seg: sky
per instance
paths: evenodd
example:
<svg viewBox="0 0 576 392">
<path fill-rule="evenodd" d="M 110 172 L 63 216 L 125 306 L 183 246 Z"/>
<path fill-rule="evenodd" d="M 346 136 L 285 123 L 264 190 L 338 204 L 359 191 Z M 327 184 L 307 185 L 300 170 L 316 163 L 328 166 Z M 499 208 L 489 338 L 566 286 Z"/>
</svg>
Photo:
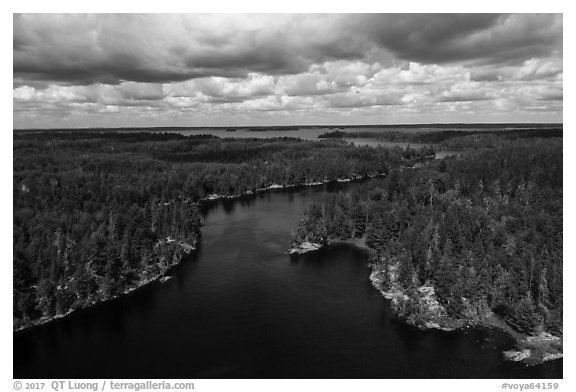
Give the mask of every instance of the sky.
<svg viewBox="0 0 576 392">
<path fill-rule="evenodd" d="M 77 14 L 14 14 L 13 20 L 13 128 L 298 125 L 433 123 L 478 122 L 563 122 L 563 14 Z"/>
</svg>

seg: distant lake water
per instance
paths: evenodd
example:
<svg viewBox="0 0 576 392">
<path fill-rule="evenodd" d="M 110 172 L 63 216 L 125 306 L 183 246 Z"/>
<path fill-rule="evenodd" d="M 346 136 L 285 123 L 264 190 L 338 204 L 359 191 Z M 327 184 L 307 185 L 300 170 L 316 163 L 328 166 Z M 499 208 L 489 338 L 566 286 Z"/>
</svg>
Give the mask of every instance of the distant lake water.
<svg viewBox="0 0 576 392">
<path fill-rule="evenodd" d="M 349 184 L 264 193 L 257 196 L 212 203 L 204 208 L 201 248 L 171 271 L 173 278 L 164 283 L 154 283 L 120 299 L 78 312 L 67 318 L 14 335 L 14 378 L 361 378 L 562 378 L 562 360 L 532 367 L 504 361 L 501 351 L 512 347 L 512 340 L 500 332 L 484 329 L 472 329 L 454 332 L 420 331 L 396 321 L 388 303 L 370 283 L 366 253 L 351 246 L 338 246 L 292 258 L 286 254 L 291 236 L 307 206 L 314 202 L 321 202 L 335 192 L 345 191 L 359 185 Z"/>
<path fill-rule="evenodd" d="M 292 137 L 310 141 L 329 140 L 334 140 L 318 138 L 318 136 L 333 130 L 326 128 L 303 128 L 291 130 L 267 130 L 255 131 L 239 128 L 234 131 L 228 131 L 224 129 L 215 129 L 208 128 L 204 129 L 166 131 L 173 132 L 188 136 L 189 135 L 209 134 L 224 138 L 226 137 L 235 138 L 263 138 L 286 137 Z M 346 138 L 342 139 L 360 146 L 366 145 L 375 147 L 379 145 L 387 147 L 391 147 L 395 146 L 406 147 L 411 146 L 416 148 L 419 147 L 429 146 L 431 144 L 417 143 L 395 142 L 382 141 L 372 138 Z M 348 128 L 346 132 L 373 131 L 389 131 L 389 130 L 378 128 Z"/>
<path fill-rule="evenodd" d="M 206 129 L 181 130 L 169 131 L 167 132 L 175 132 L 186 136 L 191 135 L 209 134 L 221 137 L 242 138 L 262 138 L 285 137 L 291 137 L 315 141 L 323 139 L 318 139 L 318 136 L 331 131 L 333 129 L 323 128 L 305 128 L 282 130 L 261 130 L 255 131 L 244 128 L 238 128 L 233 131 L 229 131 L 225 129 L 206 128 Z M 354 131 L 354 129 L 347 129 L 347 131 Z M 375 130 L 373 129 L 363 129 L 366 130 Z"/>
</svg>

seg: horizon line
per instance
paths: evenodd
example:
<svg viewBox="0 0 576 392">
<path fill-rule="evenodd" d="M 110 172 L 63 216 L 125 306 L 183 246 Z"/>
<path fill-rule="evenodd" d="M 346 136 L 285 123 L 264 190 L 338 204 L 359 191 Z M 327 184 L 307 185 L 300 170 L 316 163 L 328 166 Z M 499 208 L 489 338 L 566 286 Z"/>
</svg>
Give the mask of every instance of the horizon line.
<svg viewBox="0 0 576 392">
<path fill-rule="evenodd" d="M 97 127 L 59 127 L 37 128 L 13 128 L 13 131 L 68 130 L 126 130 L 149 129 L 193 130 L 196 129 L 246 129 L 250 128 L 257 129 L 263 129 L 270 128 L 275 129 L 298 128 L 328 128 L 332 127 L 347 128 L 363 128 L 380 127 L 384 128 L 401 127 L 410 127 L 415 128 L 427 126 L 436 127 L 459 127 L 480 126 L 487 127 L 541 125 L 552 126 L 563 126 L 563 122 L 462 122 L 455 123 L 409 123 L 387 124 L 335 124 L 313 125 L 246 125 L 236 126 L 232 125 L 226 126 L 142 126 Z"/>
</svg>

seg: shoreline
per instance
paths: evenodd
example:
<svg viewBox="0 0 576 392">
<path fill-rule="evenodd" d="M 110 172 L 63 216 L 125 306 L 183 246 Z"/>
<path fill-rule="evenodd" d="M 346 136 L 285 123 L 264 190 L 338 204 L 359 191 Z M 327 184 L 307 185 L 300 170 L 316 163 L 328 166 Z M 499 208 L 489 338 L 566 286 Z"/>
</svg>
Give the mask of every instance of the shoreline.
<svg viewBox="0 0 576 392">
<path fill-rule="evenodd" d="M 58 314 L 48 317 L 42 317 L 38 319 L 21 326 L 13 331 L 14 334 L 20 333 L 65 318 L 73 313 L 91 308 L 94 306 L 108 302 L 129 294 L 154 282 L 160 281 L 162 284 L 162 279 L 166 277 L 166 273 L 175 266 L 179 265 L 184 257 L 192 253 L 197 247 L 197 239 L 191 244 L 180 242 L 178 244 L 182 249 L 184 253 L 175 259 L 172 260 L 166 267 L 161 269 L 158 273 L 144 277 L 132 286 L 120 293 L 110 297 L 100 297 L 88 303 L 84 306 L 80 306 L 67 312 L 63 314 Z M 170 241 L 170 237 L 167 237 L 167 243 L 173 242 L 175 241 Z M 143 271 L 142 274 L 143 274 L 149 271 Z"/>
<path fill-rule="evenodd" d="M 13 334 L 24 332 L 33 328 L 39 327 L 58 320 L 65 318 L 75 312 L 91 308 L 96 305 L 104 303 L 121 297 L 129 294 L 152 283 L 159 281 L 166 276 L 166 273 L 172 268 L 180 264 L 183 258 L 188 255 L 197 248 L 197 239 L 193 244 L 181 243 L 177 244 L 182 247 L 184 253 L 176 260 L 172 260 L 166 269 L 162 270 L 151 277 L 145 277 L 133 286 L 114 296 L 105 298 L 101 297 L 85 305 L 70 310 L 63 314 L 57 314 L 53 316 L 40 318 L 26 323 L 13 330 Z M 243 193 L 231 195 L 225 195 L 213 194 L 200 200 L 195 204 L 199 205 L 206 202 L 229 199 L 235 199 L 247 196 L 252 196 L 272 190 L 287 189 L 291 189 L 299 187 L 307 187 L 325 185 L 331 183 L 338 183 L 336 184 L 355 182 L 380 177 L 386 176 L 386 173 L 377 173 L 366 176 L 353 175 L 343 179 L 331 179 L 323 181 L 311 182 L 300 184 L 290 184 L 286 185 L 272 184 L 267 187 L 258 188 L 254 191 L 248 191 Z M 175 242 L 170 237 L 166 238 L 167 243 Z"/>
<path fill-rule="evenodd" d="M 326 244 L 322 244 L 308 241 L 304 241 L 297 245 L 293 243 L 288 252 L 288 254 L 295 256 L 301 255 L 309 252 L 319 250 L 328 246 L 340 245 L 343 244 L 352 245 L 360 249 L 368 251 L 371 249 L 366 245 L 366 234 L 362 237 L 356 237 L 343 240 L 341 239 L 328 239 L 328 242 Z"/>
<path fill-rule="evenodd" d="M 521 362 L 527 366 L 532 366 L 563 358 L 563 338 L 556 336 L 544 331 L 533 335 L 526 335 L 514 330 L 490 311 L 481 317 L 460 318 L 456 319 L 448 316 L 443 306 L 437 301 L 433 285 L 425 284 L 416 289 L 419 313 L 403 314 L 403 308 L 406 302 L 415 300 L 406 294 L 405 290 L 395 286 L 395 265 L 389 266 L 389 272 L 384 271 L 378 264 L 370 263 L 369 267 L 371 271 L 369 278 L 371 283 L 391 305 L 396 317 L 406 324 L 424 330 L 436 329 L 447 332 L 469 328 L 483 327 L 501 331 L 512 337 L 517 347 L 502 352 L 505 361 Z M 290 255 L 296 256 L 338 244 L 350 244 L 363 249 L 369 249 L 361 239 L 353 238 L 345 240 L 329 240 L 327 244 L 316 243 L 305 241 L 300 244 L 293 244 L 289 250 Z M 385 288 L 384 277 L 390 282 L 390 288 Z"/>
<path fill-rule="evenodd" d="M 340 184 L 358 182 L 375 178 L 384 177 L 388 175 L 385 173 L 374 173 L 366 176 L 362 176 L 354 174 L 348 177 L 342 179 L 338 178 L 329 179 L 325 179 L 321 181 L 307 182 L 300 184 L 290 184 L 282 185 L 274 183 L 266 187 L 258 188 L 253 191 L 249 190 L 245 192 L 231 195 L 211 194 L 206 197 L 199 200 L 196 204 L 201 204 L 205 202 L 230 199 L 235 199 L 247 196 L 252 196 L 273 190 L 289 190 L 301 187 L 310 187 L 331 184 Z"/>
<path fill-rule="evenodd" d="M 397 265 L 388 266 L 387 278 L 391 287 L 387 290 L 381 277 L 387 273 L 372 263 L 370 278 L 372 285 L 387 299 L 391 301 L 392 307 L 396 314 L 403 322 L 423 330 L 434 329 L 445 331 L 452 331 L 467 328 L 483 327 L 502 331 L 512 337 L 517 347 L 502 352 L 506 361 L 521 362 L 528 366 L 540 364 L 545 362 L 563 358 L 563 339 L 544 331 L 538 334 L 528 335 L 518 332 L 501 320 L 489 309 L 481 315 L 459 318 L 455 318 L 448 316 L 445 309 L 436 299 L 434 288 L 431 284 L 425 284 L 416 289 L 417 297 L 409 297 L 402 288 L 395 287 L 396 270 Z M 406 301 L 413 301 L 417 300 L 418 313 L 403 315 L 402 311 Z"/>
</svg>

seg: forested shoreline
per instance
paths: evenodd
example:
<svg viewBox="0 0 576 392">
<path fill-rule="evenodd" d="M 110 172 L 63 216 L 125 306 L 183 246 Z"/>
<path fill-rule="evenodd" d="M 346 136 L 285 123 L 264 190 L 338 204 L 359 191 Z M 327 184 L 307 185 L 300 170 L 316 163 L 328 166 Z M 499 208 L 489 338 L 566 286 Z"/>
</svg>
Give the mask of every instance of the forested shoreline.
<svg viewBox="0 0 576 392">
<path fill-rule="evenodd" d="M 13 184 L 14 207 L 13 226 L 13 305 L 14 331 L 64 316 L 75 310 L 117 297 L 161 277 L 186 254 L 194 250 L 199 239 L 201 223 L 197 205 L 200 201 L 255 193 L 267 189 L 355 179 L 385 174 L 394 168 L 431 158 L 428 152 L 413 149 L 356 147 L 339 141 L 307 142 L 291 138 L 257 139 L 221 139 L 208 135 L 190 136 L 168 133 L 43 131 L 14 133 Z"/>
<path fill-rule="evenodd" d="M 369 182 L 353 193 L 336 195 L 323 204 L 315 204 L 310 207 L 294 235 L 293 253 L 305 253 L 336 242 L 354 242 L 365 246 L 369 250 L 373 284 L 390 300 L 398 317 L 409 324 L 424 328 L 452 329 L 472 325 L 485 325 L 503 328 L 518 340 L 518 348 L 505 354 L 510 359 L 534 363 L 562 357 L 562 280 L 562 138 L 530 139 L 519 138 L 515 140 L 500 139 L 497 145 L 463 155 L 434 161 L 417 169 L 394 169 L 386 179 Z"/>
<path fill-rule="evenodd" d="M 410 132 L 393 130 L 365 131 L 354 131 L 356 132 L 337 130 L 317 136 L 321 139 L 329 139 L 336 140 L 346 138 L 352 139 L 357 138 L 369 138 L 383 141 L 432 144 L 437 150 L 460 150 L 469 149 L 473 150 L 485 148 L 495 148 L 503 141 L 537 138 L 558 138 L 563 136 L 563 126 L 554 126 L 550 127 L 543 127 L 520 129 L 496 129 L 477 127 L 480 129 L 446 129 L 434 131 L 418 131 Z"/>
<path fill-rule="evenodd" d="M 294 236 L 294 253 L 310 251 L 335 242 L 351 242 L 369 249 L 373 284 L 385 294 L 402 320 L 419 327 L 449 329 L 481 324 L 502 327 L 519 339 L 519 350 L 509 353 L 511 359 L 539 361 L 562 356 L 562 138 L 503 138 L 458 157 L 431 160 L 430 149 L 356 147 L 340 140 L 312 142 L 291 138 L 253 139 L 221 139 L 211 135 L 185 136 L 173 133 L 69 132 L 14 133 L 13 306 L 15 330 L 27 328 L 126 293 L 162 277 L 188 253 L 196 249 L 201 229 L 199 203 L 220 198 L 236 197 L 273 189 L 377 177 L 348 194 L 336 194 L 323 205 L 312 204 Z M 468 144 L 469 134 L 451 142 Z"/>
</svg>

